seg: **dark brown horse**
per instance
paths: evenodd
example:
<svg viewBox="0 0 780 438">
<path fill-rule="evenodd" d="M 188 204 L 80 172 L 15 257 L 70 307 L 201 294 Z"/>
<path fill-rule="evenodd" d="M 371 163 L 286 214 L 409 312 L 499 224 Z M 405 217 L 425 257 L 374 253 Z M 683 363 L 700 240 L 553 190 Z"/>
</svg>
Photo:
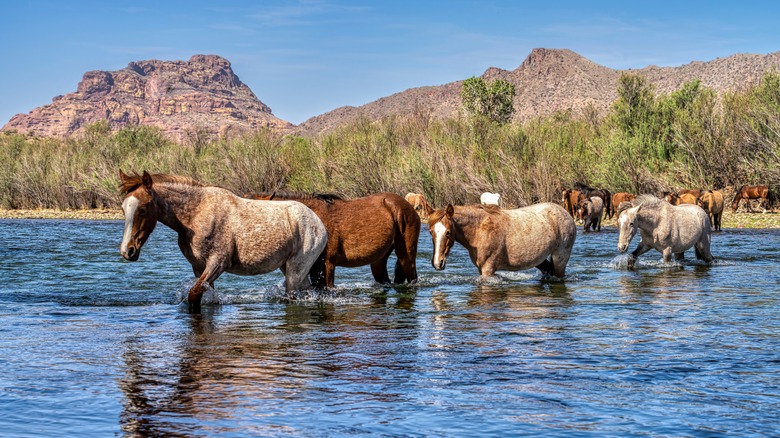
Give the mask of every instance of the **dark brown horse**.
<svg viewBox="0 0 780 438">
<path fill-rule="evenodd" d="M 391 283 L 387 270 L 387 261 L 394 250 L 397 257 L 394 283 L 417 282 L 416 259 L 419 235 L 421 224 L 419 216 L 412 206 L 401 196 L 391 193 L 380 193 L 347 201 L 336 195 L 308 194 L 275 192 L 255 194 L 247 196 L 255 199 L 278 200 L 293 200 L 303 203 L 312 210 L 324 223 L 328 233 L 328 242 L 323 255 L 312 268 L 310 276 L 314 287 L 334 287 L 335 270 L 336 266 L 347 267 L 356 267 L 370 265 L 373 277 L 379 283 Z"/>
<path fill-rule="evenodd" d="M 732 212 L 736 212 L 739 206 L 740 201 L 747 200 L 746 205 L 749 212 L 752 212 L 750 200 L 759 199 L 761 205 L 765 212 L 768 208 L 772 212 L 774 208 L 775 193 L 771 191 L 767 185 L 755 185 L 753 186 L 743 185 L 737 192 L 732 203 Z"/>
<path fill-rule="evenodd" d="M 587 199 L 596 196 L 601 198 L 604 206 L 604 210 L 607 214 L 608 218 L 612 218 L 612 197 L 610 191 L 606 189 L 595 189 L 586 185 L 586 184 L 579 182 L 574 186 L 581 192 L 582 192 L 586 200 Z"/>
</svg>

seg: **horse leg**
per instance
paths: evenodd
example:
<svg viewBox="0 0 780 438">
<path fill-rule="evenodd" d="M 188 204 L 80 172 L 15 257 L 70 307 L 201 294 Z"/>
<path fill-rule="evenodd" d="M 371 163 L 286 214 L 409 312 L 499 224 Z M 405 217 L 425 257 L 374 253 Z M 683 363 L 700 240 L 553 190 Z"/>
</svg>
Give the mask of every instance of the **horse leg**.
<svg viewBox="0 0 780 438">
<path fill-rule="evenodd" d="M 543 277 L 551 276 L 555 275 L 554 263 L 550 260 L 546 258 L 543 262 L 536 266 L 542 273 Z"/>
<path fill-rule="evenodd" d="M 390 248 L 383 257 L 371 263 L 371 271 L 374 278 L 378 283 L 385 284 L 391 284 L 387 270 L 387 262 L 394 248 Z"/>
<path fill-rule="evenodd" d="M 206 289 L 207 284 L 213 287 L 214 282 L 221 274 L 225 269 L 224 262 L 209 260 L 195 283 L 190 289 L 188 293 L 188 304 L 190 313 L 200 313 L 201 307 L 202 296 Z"/>
<path fill-rule="evenodd" d="M 326 264 L 324 255 L 321 255 L 315 262 L 309 272 L 310 283 L 313 287 L 318 289 L 322 289 L 326 287 L 327 283 L 327 275 Z M 330 278 L 333 282 L 333 270 L 331 270 L 331 274 Z M 327 286 L 328 287 L 333 287 L 332 286 Z"/>
<path fill-rule="evenodd" d="M 668 263 L 667 264 L 671 262 L 671 258 L 672 254 L 671 248 L 665 248 L 662 253 L 662 255 L 664 263 Z"/>
<path fill-rule="evenodd" d="M 289 258 L 280 268 L 285 277 L 285 290 L 289 296 L 292 291 L 305 290 L 311 288 L 310 273 L 313 265 L 317 261 L 312 262 L 309 258 L 312 255 L 303 252 Z"/>
<path fill-rule="evenodd" d="M 647 252 L 653 247 L 647 245 L 640 241 L 636 249 L 631 253 L 629 255 L 628 262 L 627 260 L 628 269 L 633 269 L 638 258 L 638 257 Z"/>
<path fill-rule="evenodd" d="M 680 261 L 685 260 L 684 252 L 678 252 L 680 253 L 675 253 L 675 259 L 676 261 Z"/>
<path fill-rule="evenodd" d="M 412 240 L 411 236 L 404 235 L 396 237 L 395 244 L 395 252 L 397 259 L 395 269 L 394 283 L 401 284 L 405 282 L 416 283 L 418 278 L 416 268 L 416 259 L 417 243 L 416 238 Z M 406 236 L 408 237 L 411 242 L 407 242 Z"/>
<path fill-rule="evenodd" d="M 714 258 L 711 254 L 711 239 L 709 235 L 705 235 L 694 245 L 697 259 L 702 260 L 707 263 L 712 262 Z"/>
</svg>

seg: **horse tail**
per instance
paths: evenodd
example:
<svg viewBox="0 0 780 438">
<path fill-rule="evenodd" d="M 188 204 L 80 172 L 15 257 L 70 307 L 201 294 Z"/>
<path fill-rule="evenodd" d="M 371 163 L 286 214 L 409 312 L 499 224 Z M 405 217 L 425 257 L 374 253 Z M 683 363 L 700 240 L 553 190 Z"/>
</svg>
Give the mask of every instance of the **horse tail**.
<svg viewBox="0 0 780 438">
<path fill-rule="evenodd" d="M 410 204 L 405 205 L 384 197 L 383 204 L 393 219 L 396 237 L 394 243 L 394 247 L 397 259 L 395 270 L 395 283 L 403 283 L 407 281 L 413 283 L 417 281 L 416 261 L 419 236 L 421 225 L 420 217 Z"/>
</svg>

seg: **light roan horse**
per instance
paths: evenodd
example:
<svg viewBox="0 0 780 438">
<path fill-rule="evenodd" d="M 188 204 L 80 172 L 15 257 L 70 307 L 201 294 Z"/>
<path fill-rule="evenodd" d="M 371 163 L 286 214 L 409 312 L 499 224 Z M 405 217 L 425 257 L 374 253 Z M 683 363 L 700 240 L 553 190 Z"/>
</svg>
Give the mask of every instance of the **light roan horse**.
<svg viewBox="0 0 780 438">
<path fill-rule="evenodd" d="M 650 195 L 641 195 L 634 200 L 620 204 L 618 211 L 619 238 L 617 246 L 621 254 L 625 252 L 638 229 L 642 238 L 637 247 L 630 255 L 628 261 L 628 268 L 633 269 L 637 258 L 651 249 L 655 249 L 662 253 L 664 262 L 669 264 L 673 253 L 677 260 L 682 260 L 687 249 L 694 247 L 697 259 L 703 260 L 708 263 L 713 260 L 710 250 L 711 242 L 711 230 L 709 217 L 700 206 L 687 204 L 676 206 Z"/>
<path fill-rule="evenodd" d="M 327 230 L 317 215 L 301 203 L 293 202 L 276 203 L 244 199 L 225 189 L 203 185 L 190 178 L 160 174 L 126 175 L 120 171 L 120 190 L 124 197 L 122 205 L 125 217 L 125 226 L 120 251 L 125 260 L 136 261 L 144 244 L 158 221 L 177 232 L 179 248 L 192 267 L 198 279 L 188 292 L 189 310 L 196 313 L 200 311 L 202 297 L 207 285 L 213 286 L 214 281 L 224 272 L 242 275 L 257 275 L 280 269 L 285 276 L 285 288 L 288 293 L 311 287 L 308 275 L 310 269 L 322 252 L 327 242 Z"/>
<path fill-rule="evenodd" d="M 774 192 L 770 190 L 768 186 L 764 185 L 756 185 L 752 186 L 744 185 L 737 191 L 732 204 L 732 212 L 736 213 L 739 207 L 740 201 L 745 200 L 748 211 L 752 213 L 752 208 L 750 204 L 750 200 L 759 199 L 764 212 L 768 209 L 773 212 L 775 196 Z"/>
<path fill-rule="evenodd" d="M 380 193 L 350 200 L 346 200 L 336 195 L 276 192 L 251 195 L 254 199 L 281 200 L 294 200 L 302 203 L 313 210 L 323 222 L 328 232 L 328 243 L 322 256 L 312 268 L 311 281 L 315 287 L 335 287 L 335 267 L 356 267 L 370 265 L 373 278 L 380 283 L 390 283 L 387 267 L 388 258 L 395 251 L 397 259 L 395 269 L 394 283 L 399 284 L 407 282 L 414 284 L 417 280 L 416 259 L 421 222 L 419 217 L 411 205 L 402 197 L 393 193 Z"/>
<path fill-rule="evenodd" d="M 418 214 L 422 220 L 427 220 L 429 214 L 433 212 L 434 210 L 427 201 L 427 200 L 423 194 L 410 192 L 405 195 L 406 201 L 410 203 Z"/>
<path fill-rule="evenodd" d="M 552 203 L 542 203 L 511 210 L 503 210 L 495 206 L 476 205 L 470 206 L 451 206 L 437 210 L 430 216 L 428 222 L 433 243 L 432 265 L 437 270 L 445 269 L 447 258 L 453 245 L 456 241 L 468 250 L 471 260 L 484 278 L 493 276 L 497 270 L 523 270 L 536 267 L 546 276 L 553 275 L 562 279 L 576 238 L 576 229 L 572 217 L 559 205 Z"/>
</svg>

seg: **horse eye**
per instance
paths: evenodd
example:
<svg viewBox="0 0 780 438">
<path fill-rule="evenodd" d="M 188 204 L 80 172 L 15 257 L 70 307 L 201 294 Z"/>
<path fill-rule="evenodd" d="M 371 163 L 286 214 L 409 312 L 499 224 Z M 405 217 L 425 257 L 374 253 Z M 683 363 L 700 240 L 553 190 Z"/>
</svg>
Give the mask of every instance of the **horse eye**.
<svg viewBox="0 0 780 438">
<path fill-rule="evenodd" d="M 147 209 L 144 207 L 140 207 L 138 211 L 138 214 L 142 216 L 146 214 L 147 213 Z"/>
<path fill-rule="evenodd" d="M 447 231 L 445 235 L 448 239 L 451 235 L 451 232 L 449 231 Z"/>
</svg>

